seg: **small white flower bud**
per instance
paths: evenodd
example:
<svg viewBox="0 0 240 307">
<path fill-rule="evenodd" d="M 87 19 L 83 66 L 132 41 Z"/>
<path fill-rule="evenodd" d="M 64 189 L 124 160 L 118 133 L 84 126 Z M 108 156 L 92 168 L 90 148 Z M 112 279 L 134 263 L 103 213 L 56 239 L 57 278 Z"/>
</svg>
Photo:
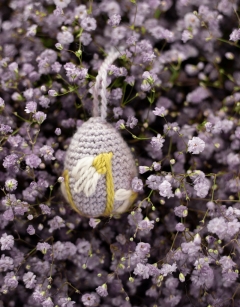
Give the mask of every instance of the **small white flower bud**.
<svg viewBox="0 0 240 307">
<path fill-rule="evenodd" d="M 225 57 L 229 60 L 233 60 L 234 58 L 234 54 L 230 52 L 226 52 L 228 53 L 225 53 Z"/>
<path fill-rule="evenodd" d="M 194 238 L 194 242 L 196 245 L 200 245 L 201 243 L 201 238 L 199 234 L 197 233 Z"/>
<path fill-rule="evenodd" d="M 179 276 L 179 280 L 182 282 L 186 281 L 185 280 L 185 277 L 182 272 L 181 274 L 180 272 Z"/>
<path fill-rule="evenodd" d="M 38 230 L 40 230 L 40 232 L 43 228 L 43 224 L 40 223 L 38 226 Z"/>
</svg>

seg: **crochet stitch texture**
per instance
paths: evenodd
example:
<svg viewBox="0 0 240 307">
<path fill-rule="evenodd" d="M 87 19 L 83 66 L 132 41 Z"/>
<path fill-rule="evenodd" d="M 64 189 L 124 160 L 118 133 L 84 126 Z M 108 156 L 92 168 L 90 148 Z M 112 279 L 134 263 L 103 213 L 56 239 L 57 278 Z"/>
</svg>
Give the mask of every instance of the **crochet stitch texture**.
<svg viewBox="0 0 240 307">
<path fill-rule="evenodd" d="M 66 154 L 64 169 L 65 182 L 62 183 L 62 192 L 75 211 L 81 214 L 89 217 L 108 216 L 115 213 L 121 213 L 127 210 L 133 201 L 135 196 L 131 188 L 131 181 L 137 174 L 136 166 L 131 151 L 122 137 L 109 123 L 99 117 L 92 117 L 79 128 L 72 139 Z"/>
</svg>

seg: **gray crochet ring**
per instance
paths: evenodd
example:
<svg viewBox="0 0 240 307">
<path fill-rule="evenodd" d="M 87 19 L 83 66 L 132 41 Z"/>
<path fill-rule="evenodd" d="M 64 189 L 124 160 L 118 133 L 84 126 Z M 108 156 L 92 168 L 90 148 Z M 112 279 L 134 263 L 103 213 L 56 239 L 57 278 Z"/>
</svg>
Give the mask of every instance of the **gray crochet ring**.
<svg viewBox="0 0 240 307">
<path fill-rule="evenodd" d="M 111 216 L 115 216 L 128 210 L 136 197 L 136 193 L 131 190 L 131 181 L 137 174 L 136 165 L 129 147 L 115 128 L 105 120 L 107 107 L 106 90 L 107 66 L 117 58 L 117 53 L 110 52 L 109 55 L 103 63 L 97 76 L 94 91 L 93 90 L 94 104 L 93 116 L 79 128 L 73 137 L 68 148 L 65 159 L 63 176 L 65 180 L 61 185 L 61 189 L 64 196 L 74 210 L 80 214 L 88 217 Z M 98 93 L 100 93 L 101 99 L 101 117 L 99 116 Z"/>
</svg>

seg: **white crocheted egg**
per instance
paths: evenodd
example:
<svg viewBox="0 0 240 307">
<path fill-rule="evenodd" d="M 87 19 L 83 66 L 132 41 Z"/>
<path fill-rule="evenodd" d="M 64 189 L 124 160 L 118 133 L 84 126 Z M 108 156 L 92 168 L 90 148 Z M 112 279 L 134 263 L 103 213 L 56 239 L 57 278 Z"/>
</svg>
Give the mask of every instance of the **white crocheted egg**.
<svg viewBox="0 0 240 307">
<path fill-rule="evenodd" d="M 73 137 L 67 150 L 64 167 L 64 175 L 65 180 L 62 184 L 61 189 L 66 199 L 75 211 L 82 215 L 89 217 L 108 216 L 125 212 L 133 202 L 136 195 L 131 189 L 131 181 L 137 174 L 136 166 L 130 150 L 120 134 L 108 123 L 99 117 L 92 117 L 79 128 Z"/>
</svg>

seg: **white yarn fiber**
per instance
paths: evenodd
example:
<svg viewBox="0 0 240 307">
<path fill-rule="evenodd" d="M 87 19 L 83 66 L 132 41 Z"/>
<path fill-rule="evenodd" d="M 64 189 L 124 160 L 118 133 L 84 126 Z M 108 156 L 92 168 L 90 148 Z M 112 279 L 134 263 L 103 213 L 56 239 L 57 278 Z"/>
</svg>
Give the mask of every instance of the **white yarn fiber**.
<svg viewBox="0 0 240 307">
<path fill-rule="evenodd" d="M 100 116 L 99 107 L 99 97 L 100 95 L 101 103 L 101 117 L 102 119 L 106 119 L 107 113 L 107 95 L 108 97 L 107 88 L 107 79 L 108 67 L 116 60 L 120 53 L 113 50 L 111 50 L 106 58 L 102 64 L 99 70 L 93 90 L 93 116 L 96 117 Z"/>
</svg>

